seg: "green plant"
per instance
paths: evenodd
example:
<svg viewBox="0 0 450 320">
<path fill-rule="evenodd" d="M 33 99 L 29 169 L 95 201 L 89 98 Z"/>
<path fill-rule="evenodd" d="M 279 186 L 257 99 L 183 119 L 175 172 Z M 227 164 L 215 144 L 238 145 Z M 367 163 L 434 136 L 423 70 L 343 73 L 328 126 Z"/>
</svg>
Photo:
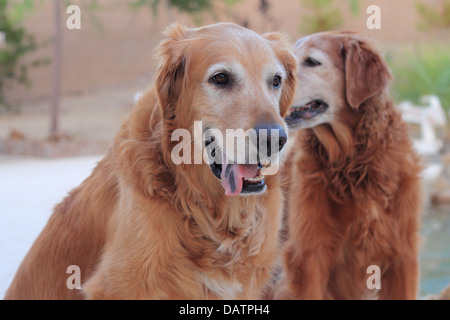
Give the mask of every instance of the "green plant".
<svg viewBox="0 0 450 320">
<path fill-rule="evenodd" d="M 185 12 L 191 14 L 199 13 L 200 12 L 211 9 L 212 5 L 212 0 L 165 0 L 168 1 L 168 5 L 177 9 L 181 12 Z M 138 8 L 142 6 L 149 6 L 156 15 L 158 7 L 164 1 L 158 0 L 135 0 L 130 4 L 134 8 Z"/>
<path fill-rule="evenodd" d="M 300 32 L 307 33 L 314 33 L 324 31 L 331 30 L 339 28 L 342 24 L 343 20 L 341 12 L 338 8 L 332 6 L 334 0 L 302 0 L 303 7 L 312 13 L 310 14 L 304 15 L 301 20 L 301 23 L 299 28 Z"/>
<path fill-rule="evenodd" d="M 438 45 L 432 45 L 413 52 L 398 52 L 391 57 L 388 61 L 391 67 L 394 78 L 394 82 L 391 89 L 394 98 L 397 102 L 408 100 L 419 105 L 421 96 L 431 94 L 436 95 L 440 98 L 442 105 L 446 110 L 450 110 L 450 48 Z"/>
<path fill-rule="evenodd" d="M 439 7 L 426 5 L 421 2 L 416 2 L 416 9 L 422 19 L 421 23 L 418 24 L 418 28 L 424 31 L 428 30 L 432 28 L 450 28 L 450 0 L 442 0 Z"/>
<path fill-rule="evenodd" d="M 32 35 L 28 34 L 23 26 L 20 25 L 24 14 L 33 9 L 33 2 L 30 0 L 17 1 L 13 2 L 6 0 L 0 0 L 0 31 L 4 36 L 5 42 L 2 48 L 0 48 L 0 105 L 11 108 L 5 97 L 5 91 L 12 83 L 17 82 L 21 84 L 29 86 L 28 73 L 28 68 L 36 66 L 44 62 L 42 60 L 36 60 L 30 63 L 26 64 L 21 61 L 25 55 L 36 50 L 36 43 Z"/>
<path fill-rule="evenodd" d="M 166 8 L 173 8 L 182 13 L 187 13 L 192 17 L 195 24 L 201 25 L 202 18 L 202 14 L 205 12 L 210 13 L 214 19 L 216 19 L 215 6 L 219 2 L 225 3 L 225 10 L 228 15 L 231 15 L 231 9 L 233 5 L 243 0 L 132 0 L 129 4 L 132 9 L 138 9 L 144 6 L 149 7 L 152 11 L 155 16 L 158 14 L 159 7 L 164 4 Z"/>
<path fill-rule="evenodd" d="M 360 0 L 349 0 L 350 2 L 350 10 L 353 15 L 358 15 L 360 11 Z"/>
<path fill-rule="evenodd" d="M 232 15 L 232 10 L 233 6 L 239 2 L 244 1 L 242 0 L 223 0 L 221 1 L 225 4 L 225 8 L 227 16 L 231 17 Z"/>
</svg>

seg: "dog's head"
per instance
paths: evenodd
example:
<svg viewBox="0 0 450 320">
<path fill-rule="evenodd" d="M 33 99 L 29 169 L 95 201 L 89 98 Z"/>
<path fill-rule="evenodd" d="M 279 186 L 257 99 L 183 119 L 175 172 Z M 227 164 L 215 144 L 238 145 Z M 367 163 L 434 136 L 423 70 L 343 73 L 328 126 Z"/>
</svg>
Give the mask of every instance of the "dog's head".
<svg viewBox="0 0 450 320">
<path fill-rule="evenodd" d="M 156 88 L 164 121 L 171 124 L 173 130 L 184 128 L 193 133 L 195 121 L 201 122 L 202 145 L 194 144 L 193 153 L 206 147 L 210 160 L 207 164 L 211 176 L 221 179 L 227 195 L 262 193 L 265 189 L 263 164 L 259 146 L 266 146 L 265 151 L 269 156 L 280 152 L 287 140 L 286 126 L 283 120 L 290 108 L 294 93 L 296 81 L 295 71 L 297 63 L 288 43 L 281 34 L 273 33 L 261 36 L 249 30 L 230 23 L 220 23 L 201 28 L 189 29 L 177 24 L 170 27 L 165 33 L 168 38 L 159 45 L 157 53 L 160 62 L 156 82 Z M 234 142 L 238 136 L 244 137 L 244 145 Z M 256 161 L 251 161 L 252 150 L 256 150 Z M 276 147 L 269 143 L 276 139 Z M 266 142 L 261 143 L 263 135 Z"/>
<path fill-rule="evenodd" d="M 331 124 L 339 119 L 343 114 L 355 111 L 364 112 L 361 108 L 366 101 L 385 90 L 392 78 L 389 69 L 379 52 L 369 39 L 349 32 L 324 32 L 300 39 L 295 46 L 295 50 L 299 65 L 297 75 L 299 80 L 293 105 L 286 120 L 291 128 L 310 128 L 325 123 Z"/>
</svg>

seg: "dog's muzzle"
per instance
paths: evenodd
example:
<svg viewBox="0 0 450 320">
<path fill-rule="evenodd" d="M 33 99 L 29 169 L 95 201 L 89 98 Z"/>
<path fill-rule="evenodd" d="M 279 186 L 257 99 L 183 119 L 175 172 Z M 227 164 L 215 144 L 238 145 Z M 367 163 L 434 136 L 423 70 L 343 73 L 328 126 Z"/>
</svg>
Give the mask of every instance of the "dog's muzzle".
<svg viewBox="0 0 450 320">
<path fill-rule="evenodd" d="M 304 105 L 300 106 L 292 106 L 289 115 L 285 119 L 285 120 L 289 127 L 295 127 L 301 121 L 306 121 L 315 117 L 323 113 L 329 109 L 329 105 L 323 101 L 319 99 L 320 100 L 314 100 Z"/>
<path fill-rule="evenodd" d="M 287 141 L 287 132 L 278 124 L 267 124 L 263 123 L 257 125 L 253 128 L 256 135 L 257 164 L 247 163 L 237 163 L 229 160 L 220 148 L 207 149 L 215 139 L 213 136 L 210 140 L 205 142 L 208 154 L 210 157 L 210 167 L 212 172 L 216 178 L 220 179 L 225 190 L 226 196 L 235 196 L 241 194 L 256 194 L 264 192 L 266 188 L 265 176 L 261 175 L 261 170 L 265 167 L 270 165 L 269 158 L 278 154 L 283 148 Z M 279 140 L 274 145 L 271 143 L 275 140 Z"/>
</svg>

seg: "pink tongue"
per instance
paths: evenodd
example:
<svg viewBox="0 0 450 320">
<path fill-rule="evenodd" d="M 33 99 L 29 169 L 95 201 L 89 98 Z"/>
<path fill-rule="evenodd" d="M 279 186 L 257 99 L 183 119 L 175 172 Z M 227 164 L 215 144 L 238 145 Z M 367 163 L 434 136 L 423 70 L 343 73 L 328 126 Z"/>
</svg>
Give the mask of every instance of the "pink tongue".
<svg viewBox="0 0 450 320">
<path fill-rule="evenodd" d="M 225 190 L 225 196 L 234 196 L 238 195 L 242 191 L 243 185 L 243 178 L 255 178 L 258 172 L 258 165 L 232 164 L 227 164 L 225 154 L 223 157 L 221 178 L 222 184 Z"/>
</svg>

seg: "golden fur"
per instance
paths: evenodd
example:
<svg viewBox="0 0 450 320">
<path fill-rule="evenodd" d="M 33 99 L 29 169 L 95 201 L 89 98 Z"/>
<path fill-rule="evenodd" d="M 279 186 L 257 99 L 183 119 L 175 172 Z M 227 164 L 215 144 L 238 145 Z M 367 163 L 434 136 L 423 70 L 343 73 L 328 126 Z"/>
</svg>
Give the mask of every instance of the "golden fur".
<svg viewBox="0 0 450 320">
<path fill-rule="evenodd" d="M 366 38 L 355 34 L 326 32 L 301 39 L 296 46 L 296 54 L 299 62 L 298 75 L 299 79 L 294 106 L 301 106 L 314 99 L 321 99 L 329 104 L 329 109 L 322 114 L 310 120 L 302 120 L 298 125 L 301 129 L 291 136 L 292 147 L 288 157 L 292 165 L 285 172 L 287 195 L 287 221 L 288 237 L 284 253 L 284 270 L 275 292 L 276 299 L 363 299 L 367 298 L 394 299 L 416 299 L 418 284 L 418 233 L 421 204 L 420 168 L 419 159 L 412 150 L 407 127 L 388 96 L 388 85 L 391 79 L 389 69 L 375 46 Z M 371 273 L 365 273 L 370 265 L 378 265 L 381 270 L 381 289 L 369 290 L 365 283 Z M 322 64 L 318 66 L 308 66 L 307 57 L 313 57 Z"/>
<path fill-rule="evenodd" d="M 283 119 L 292 101 L 296 81 L 295 72 L 297 64 L 288 44 L 280 34 L 272 33 L 262 37 L 251 31 L 232 24 L 216 24 L 204 28 L 188 29 L 178 25 L 172 26 L 165 34 L 169 37 L 158 46 L 157 53 L 159 67 L 154 85 L 137 104 L 117 136 L 112 147 L 87 180 L 57 206 L 47 225 L 23 261 L 6 295 L 6 299 L 175 299 L 257 299 L 270 274 L 276 255 L 281 217 L 282 197 L 277 176 L 266 177 L 267 191 L 261 195 L 226 197 L 220 182 L 212 173 L 208 165 L 175 165 L 171 159 L 171 151 L 176 143 L 171 140 L 171 133 L 178 128 L 192 129 L 193 121 L 200 120 L 222 130 L 226 128 L 250 128 L 261 119 L 267 119 L 284 125 Z M 208 86 L 209 68 L 216 63 L 239 63 L 246 78 L 242 79 L 242 90 L 229 97 L 215 93 Z M 281 67 L 285 75 L 281 91 L 268 90 L 264 72 Z M 81 269 L 83 290 L 68 290 L 66 268 L 71 265 L 78 265 Z"/>
</svg>

